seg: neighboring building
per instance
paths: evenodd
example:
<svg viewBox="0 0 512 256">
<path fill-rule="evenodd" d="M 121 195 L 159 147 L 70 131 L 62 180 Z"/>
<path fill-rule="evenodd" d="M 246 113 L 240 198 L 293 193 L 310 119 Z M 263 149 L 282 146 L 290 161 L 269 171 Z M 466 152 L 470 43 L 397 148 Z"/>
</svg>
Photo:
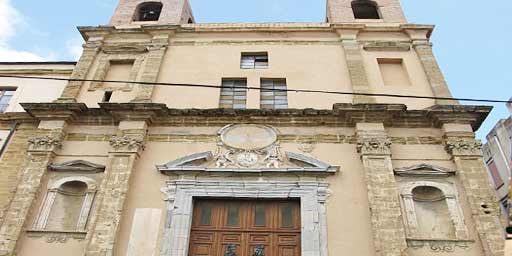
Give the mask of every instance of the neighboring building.
<svg viewBox="0 0 512 256">
<path fill-rule="evenodd" d="M 32 256 L 79 255 L 95 256 L 148 255 L 175 256 L 198 255 L 225 256 L 255 255 L 304 256 L 350 255 L 365 256 L 426 256 L 430 255 L 499 256 L 504 255 L 504 234 L 499 222 L 500 212 L 499 202 L 488 180 L 479 142 L 473 135 L 489 113 L 491 107 L 459 105 L 452 97 L 432 52 L 430 40 L 433 25 L 407 24 L 398 0 L 361 1 L 328 0 L 326 23 L 268 23 L 196 24 L 187 0 L 121 0 L 109 25 L 78 28 L 85 40 L 84 50 L 60 96 L 49 104 L 52 93 L 44 92 L 21 102 L 24 111 L 15 115 L 9 111 L 0 115 L 0 128 L 11 133 L 1 159 L 0 192 L 0 255 Z M 406 94 L 442 97 L 446 99 L 374 97 L 368 93 Z M 350 92 L 356 95 L 295 92 L 300 89 Z M 12 82 L 29 86 L 38 85 L 36 80 L 19 79 Z"/>
<path fill-rule="evenodd" d="M 510 222 L 509 218 L 510 214 L 510 180 L 512 172 L 512 104 L 506 104 L 511 114 L 508 118 L 499 120 L 497 124 L 493 128 L 486 137 L 487 143 L 483 146 L 484 158 L 487 165 L 488 172 L 501 204 L 503 212 L 503 222 L 505 226 L 510 226 Z"/>
</svg>

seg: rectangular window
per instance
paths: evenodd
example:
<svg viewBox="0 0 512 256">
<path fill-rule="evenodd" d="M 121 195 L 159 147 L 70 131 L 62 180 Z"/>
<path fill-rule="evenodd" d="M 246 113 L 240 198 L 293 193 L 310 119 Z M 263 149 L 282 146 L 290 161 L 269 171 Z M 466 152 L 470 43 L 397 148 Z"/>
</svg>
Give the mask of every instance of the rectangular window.
<svg viewBox="0 0 512 256">
<path fill-rule="evenodd" d="M 262 52 L 258 53 L 242 53 L 241 62 L 241 69 L 264 69 L 268 68 L 268 53 L 266 52 Z"/>
<path fill-rule="evenodd" d="M 286 79 L 261 79 L 260 104 L 261 109 L 284 109 L 288 108 Z"/>
<path fill-rule="evenodd" d="M 409 86 L 411 85 L 409 76 L 405 67 L 402 59 L 380 59 L 379 57 L 378 62 L 379 66 L 384 84 L 386 86 Z"/>
<path fill-rule="evenodd" d="M 16 89 L 0 89 L 0 113 L 1 113 L 5 112 L 13 96 Z"/>
<path fill-rule="evenodd" d="M 224 108 L 245 109 L 247 100 L 247 79 L 222 79 L 222 83 L 219 108 Z"/>
</svg>

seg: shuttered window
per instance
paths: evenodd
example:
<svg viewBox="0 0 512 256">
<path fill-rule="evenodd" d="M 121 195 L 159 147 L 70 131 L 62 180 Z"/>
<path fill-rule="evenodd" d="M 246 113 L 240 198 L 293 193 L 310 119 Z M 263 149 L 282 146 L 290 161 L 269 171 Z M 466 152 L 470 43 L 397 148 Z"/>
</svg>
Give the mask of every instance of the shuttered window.
<svg viewBox="0 0 512 256">
<path fill-rule="evenodd" d="M 247 100 L 247 79 L 222 79 L 222 83 L 219 108 L 224 108 L 245 109 Z"/>
<path fill-rule="evenodd" d="M 261 109 L 284 109 L 288 108 L 286 79 L 261 79 L 260 104 Z"/>
<path fill-rule="evenodd" d="M 268 53 L 264 52 L 260 53 L 242 53 L 241 64 L 241 69 L 264 69 L 268 68 Z"/>
</svg>

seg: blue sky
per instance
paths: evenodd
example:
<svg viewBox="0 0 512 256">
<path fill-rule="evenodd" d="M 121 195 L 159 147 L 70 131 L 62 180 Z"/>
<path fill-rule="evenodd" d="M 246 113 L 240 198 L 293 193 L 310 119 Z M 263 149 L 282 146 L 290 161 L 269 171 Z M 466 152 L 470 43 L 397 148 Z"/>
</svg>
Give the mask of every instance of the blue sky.
<svg viewBox="0 0 512 256">
<path fill-rule="evenodd" d="M 436 55 L 453 93 L 457 97 L 504 99 L 512 98 L 512 52 L 507 44 L 512 41 L 512 20 L 509 15 L 512 11 L 512 1 L 499 1 L 499 4 L 483 4 L 479 1 L 413 0 L 401 0 L 409 23 L 433 24 L 437 26 L 432 38 Z M 54 0 L 50 1 L 30 0 L 0 0 L 0 61 L 25 60 L 74 60 L 80 52 L 81 39 L 76 29 L 77 25 L 94 25 L 107 24 L 118 0 Z M 325 16 L 325 0 L 190 0 L 197 22 L 257 22 L 280 21 L 323 21 Z M 505 118 L 509 115 L 504 104 L 493 104 L 495 109 L 477 134 L 482 139 L 499 118 Z"/>
</svg>

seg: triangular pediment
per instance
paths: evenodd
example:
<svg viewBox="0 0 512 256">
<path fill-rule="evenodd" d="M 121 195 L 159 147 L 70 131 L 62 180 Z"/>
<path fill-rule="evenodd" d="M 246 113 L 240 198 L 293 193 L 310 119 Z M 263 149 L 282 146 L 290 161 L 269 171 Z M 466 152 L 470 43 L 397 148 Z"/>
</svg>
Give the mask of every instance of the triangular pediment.
<svg viewBox="0 0 512 256">
<path fill-rule="evenodd" d="M 428 164 L 418 164 L 420 165 L 416 165 L 408 167 L 402 168 L 398 168 L 394 170 L 395 175 L 402 176 L 421 176 L 426 177 L 424 176 L 439 177 L 445 177 L 454 175 L 457 173 L 453 170 L 451 170 L 446 168 Z"/>
<path fill-rule="evenodd" d="M 49 165 L 49 169 L 52 171 L 68 171 L 73 172 L 71 171 L 92 172 L 102 172 L 105 170 L 105 166 L 82 160 L 72 160 L 74 161 L 70 161 L 58 164 L 53 164 Z"/>
<path fill-rule="evenodd" d="M 338 171 L 340 167 L 334 166 L 309 156 L 291 152 L 285 152 L 285 157 L 278 159 L 270 160 L 264 157 L 258 160 L 254 160 L 255 164 L 248 166 L 243 165 L 248 161 L 252 161 L 252 159 L 242 159 L 245 157 L 249 158 L 253 157 L 258 158 L 257 154 L 252 155 L 251 153 L 241 154 L 234 156 L 232 160 L 227 157 L 217 157 L 210 151 L 193 154 L 171 161 L 166 164 L 157 166 L 158 170 L 163 173 L 182 171 L 226 172 L 250 173 L 267 172 L 315 172 L 334 173 Z"/>
</svg>

